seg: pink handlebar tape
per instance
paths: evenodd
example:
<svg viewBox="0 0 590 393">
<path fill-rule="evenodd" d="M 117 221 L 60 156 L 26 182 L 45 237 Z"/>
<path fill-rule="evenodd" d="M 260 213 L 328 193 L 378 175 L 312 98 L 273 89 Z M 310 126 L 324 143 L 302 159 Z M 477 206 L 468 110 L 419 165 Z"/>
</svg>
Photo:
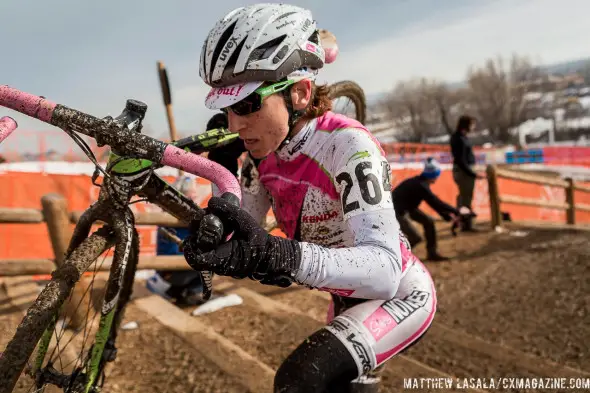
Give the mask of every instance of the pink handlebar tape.
<svg viewBox="0 0 590 393">
<path fill-rule="evenodd" d="M 15 120 L 10 117 L 6 116 L 1 118 L 0 119 L 0 143 L 10 135 L 17 127 L 18 126 Z"/>
<path fill-rule="evenodd" d="M 222 166 L 201 156 L 183 150 L 173 145 L 168 145 L 165 149 L 161 164 L 177 168 L 208 180 L 216 185 L 220 189 L 221 193 L 230 192 L 237 196 L 241 203 L 241 190 L 238 182 L 236 178 L 232 173 Z"/>
<path fill-rule="evenodd" d="M 43 98 L 32 94 L 26 93 L 8 86 L 4 85 L 0 87 L 0 105 L 17 111 L 45 122 L 51 124 L 51 120 L 56 104 Z"/>
</svg>

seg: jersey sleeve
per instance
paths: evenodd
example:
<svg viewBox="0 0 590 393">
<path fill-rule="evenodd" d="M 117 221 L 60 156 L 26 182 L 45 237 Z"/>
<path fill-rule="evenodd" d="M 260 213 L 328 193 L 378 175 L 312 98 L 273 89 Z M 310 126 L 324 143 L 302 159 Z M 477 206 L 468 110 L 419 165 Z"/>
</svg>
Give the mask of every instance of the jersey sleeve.
<svg viewBox="0 0 590 393">
<path fill-rule="evenodd" d="M 384 154 L 377 143 L 367 131 L 354 129 L 335 131 L 332 160 L 325 165 L 332 178 L 340 197 L 341 207 L 346 224 L 353 235 L 354 242 L 352 247 L 331 249 L 311 243 L 301 242 L 302 261 L 300 270 L 296 277 L 299 283 L 331 292 L 343 296 L 371 299 L 391 299 L 397 291 L 402 273 L 399 228 L 392 201 L 390 179 L 390 168 Z"/>
</svg>

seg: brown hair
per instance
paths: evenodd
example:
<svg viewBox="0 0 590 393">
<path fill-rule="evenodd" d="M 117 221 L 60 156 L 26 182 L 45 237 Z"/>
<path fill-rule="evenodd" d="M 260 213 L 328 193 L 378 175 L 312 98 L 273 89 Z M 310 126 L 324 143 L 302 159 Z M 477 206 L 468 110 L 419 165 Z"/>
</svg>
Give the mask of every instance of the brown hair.
<svg viewBox="0 0 590 393">
<path fill-rule="evenodd" d="M 323 85 L 316 85 L 315 82 L 312 82 L 312 92 L 311 101 L 309 105 L 308 105 L 302 118 L 310 120 L 321 116 L 332 109 L 332 101 L 329 97 L 329 87 L 327 84 Z"/>
<path fill-rule="evenodd" d="M 458 120 L 456 128 L 456 131 L 462 131 L 469 130 L 472 123 L 476 122 L 475 118 L 468 115 L 462 115 Z"/>
</svg>

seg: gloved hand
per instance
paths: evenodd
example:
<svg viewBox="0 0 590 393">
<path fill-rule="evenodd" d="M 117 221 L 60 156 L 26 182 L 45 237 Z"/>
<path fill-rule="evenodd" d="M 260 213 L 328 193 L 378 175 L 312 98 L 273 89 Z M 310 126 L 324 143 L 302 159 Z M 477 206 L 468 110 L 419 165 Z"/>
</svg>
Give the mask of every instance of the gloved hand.
<svg viewBox="0 0 590 393">
<path fill-rule="evenodd" d="M 222 197 L 211 197 L 208 204 L 207 213 L 217 216 L 222 222 L 227 233 L 233 232 L 232 239 L 219 245 L 214 250 L 202 251 L 208 249 L 199 244 L 197 233 L 193 230 L 191 234 L 185 238 L 183 245 L 185 258 L 190 266 L 197 271 L 211 271 L 218 275 L 229 276 L 240 279 L 247 277 L 265 284 L 286 287 L 290 286 L 301 263 L 301 251 L 299 242 L 270 235 L 245 211 Z"/>
<path fill-rule="evenodd" d="M 447 222 L 448 222 L 454 219 L 453 215 L 452 215 L 448 213 L 444 213 L 440 215 L 442 216 L 441 217 Z"/>
</svg>

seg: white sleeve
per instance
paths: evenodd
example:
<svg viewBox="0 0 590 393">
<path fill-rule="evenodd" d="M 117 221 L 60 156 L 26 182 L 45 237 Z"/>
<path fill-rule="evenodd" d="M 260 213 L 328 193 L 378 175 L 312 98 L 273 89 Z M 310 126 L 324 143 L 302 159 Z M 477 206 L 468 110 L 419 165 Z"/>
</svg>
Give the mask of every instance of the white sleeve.
<svg viewBox="0 0 590 393">
<path fill-rule="evenodd" d="M 402 273 L 402 264 L 400 248 L 399 227 L 392 202 L 391 193 L 389 164 L 377 143 L 369 134 L 361 130 L 349 129 L 338 131 L 334 138 L 334 150 L 332 168 L 328 168 L 340 197 L 344 219 L 354 238 L 354 246 L 346 248 L 338 248 L 332 249 L 306 242 L 301 242 L 302 256 L 301 267 L 296 276 L 297 282 L 344 296 L 371 299 L 391 299 L 397 291 Z"/>
</svg>

